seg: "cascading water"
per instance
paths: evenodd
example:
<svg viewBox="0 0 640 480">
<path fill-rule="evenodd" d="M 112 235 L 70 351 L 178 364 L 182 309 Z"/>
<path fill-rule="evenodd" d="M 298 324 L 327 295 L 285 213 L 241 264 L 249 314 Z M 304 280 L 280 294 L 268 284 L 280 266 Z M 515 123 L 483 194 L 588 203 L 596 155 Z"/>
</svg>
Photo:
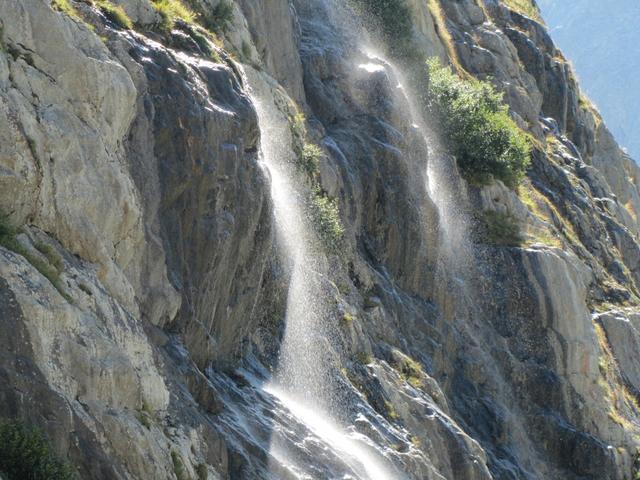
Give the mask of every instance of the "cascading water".
<svg viewBox="0 0 640 480">
<path fill-rule="evenodd" d="M 329 310 L 328 302 L 327 261 L 320 252 L 318 240 L 305 214 L 304 206 L 308 193 L 304 185 L 296 183 L 295 166 L 290 127 L 287 119 L 274 103 L 274 91 L 266 79 L 256 72 L 247 72 L 260 125 L 262 160 L 271 177 L 271 190 L 275 213 L 278 244 L 281 248 L 282 260 L 289 272 L 289 284 L 286 307 L 285 330 L 281 346 L 278 365 L 272 380 L 262 387 L 264 391 L 277 398 L 284 417 L 291 416 L 291 421 L 302 425 L 307 431 L 302 438 L 290 435 L 286 428 L 275 425 L 269 453 L 277 464 L 273 469 L 284 470 L 298 478 L 318 478 L 301 459 L 299 450 L 318 449 L 313 455 L 326 455 L 328 472 L 321 474 L 329 478 L 353 478 L 365 480 L 384 480 L 399 479 L 404 477 L 388 464 L 379 446 L 353 428 L 346 426 L 333 414 L 340 406 L 339 386 L 332 376 L 336 361 L 331 342 L 331 332 L 327 330 Z M 296 449 L 291 449 L 291 444 L 298 444 Z"/>
</svg>

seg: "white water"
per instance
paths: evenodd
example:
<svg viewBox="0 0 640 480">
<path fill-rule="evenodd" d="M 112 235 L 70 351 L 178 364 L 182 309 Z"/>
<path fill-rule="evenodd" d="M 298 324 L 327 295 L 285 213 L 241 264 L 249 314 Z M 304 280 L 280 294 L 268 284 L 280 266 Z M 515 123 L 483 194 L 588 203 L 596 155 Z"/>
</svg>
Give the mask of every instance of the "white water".
<svg viewBox="0 0 640 480">
<path fill-rule="evenodd" d="M 282 258 L 290 276 L 288 289 L 284 336 L 282 340 L 278 366 L 273 378 L 262 390 L 276 398 L 284 408 L 309 430 L 311 435 L 297 442 L 332 451 L 332 455 L 342 463 L 336 470 L 342 472 L 338 478 L 369 480 L 394 480 L 402 477 L 388 463 L 380 448 L 365 436 L 342 424 L 334 413 L 342 407 L 337 386 L 331 375 L 337 361 L 332 353 L 331 332 L 327 329 L 330 311 L 326 260 L 317 247 L 318 240 L 304 213 L 305 189 L 295 172 L 290 129 L 287 119 L 275 104 L 273 87 L 258 72 L 248 72 L 253 101 L 257 111 L 260 128 L 262 161 L 271 176 L 271 193 L 275 213 L 277 236 Z M 280 468 L 284 467 L 298 478 L 316 479 L 306 473 L 306 466 L 298 463 L 289 438 L 275 434 L 271 441 L 270 455 Z"/>
</svg>

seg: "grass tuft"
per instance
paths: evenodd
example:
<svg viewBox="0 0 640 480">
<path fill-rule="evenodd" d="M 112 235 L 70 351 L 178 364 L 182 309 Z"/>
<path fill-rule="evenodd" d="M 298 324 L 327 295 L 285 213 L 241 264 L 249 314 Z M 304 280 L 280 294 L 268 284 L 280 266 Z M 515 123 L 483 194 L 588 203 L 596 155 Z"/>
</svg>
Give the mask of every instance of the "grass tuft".
<svg viewBox="0 0 640 480">
<path fill-rule="evenodd" d="M 164 31 L 170 31 L 174 28 L 176 20 L 181 20 L 188 24 L 193 24 L 196 20 L 197 14 L 187 7 L 179 0 L 153 0 L 153 6 L 159 14 L 161 18 L 160 29 Z"/>
<path fill-rule="evenodd" d="M 110 0 L 95 0 L 96 5 L 107 18 L 109 20 L 121 28 L 129 30 L 133 28 L 133 23 L 122 6 L 113 4 Z"/>
<path fill-rule="evenodd" d="M 509 8 L 534 20 L 540 23 L 543 23 L 540 10 L 534 3 L 532 0 L 504 0 L 504 2 Z"/>
<path fill-rule="evenodd" d="M 79 19 L 80 18 L 78 13 L 74 6 L 71 4 L 69 0 L 51 0 L 51 7 L 55 10 L 59 12 L 63 13 L 75 19 Z"/>
</svg>

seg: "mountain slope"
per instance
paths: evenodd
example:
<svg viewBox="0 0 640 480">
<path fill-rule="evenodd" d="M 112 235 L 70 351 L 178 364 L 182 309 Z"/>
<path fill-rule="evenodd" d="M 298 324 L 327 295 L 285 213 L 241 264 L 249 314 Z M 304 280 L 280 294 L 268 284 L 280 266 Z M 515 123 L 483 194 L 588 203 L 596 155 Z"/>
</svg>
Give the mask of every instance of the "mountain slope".
<svg viewBox="0 0 640 480">
<path fill-rule="evenodd" d="M 499 1 L 400 1 L 393 13 L 408 15 L 402 44 L 360 5 L 338 0 L 255 0 L 187 2 L 201 17 L 191 16 L 180 2 L 141 0 L 96 1 L 0 0 L 0 358 L 0 417 L 37 425 L 83 479 L 226 479 L 335 478 L 624 480 L 638 475 L 640 315 L 639 168 L 618 146 L 597 112 L 581 99 L 573 71 L 542 25 Z M 428 87 L 421 59 L 433 56 L 450 65 L 463 78 L 489 79 L 503 93 L 513 119 L 532 139 L 531 165 L 521 186 L 512 190 L 497 180 L 484 185 L 465 179 L 435 133 L 439 127 L 421 106 Z M 503 231 L 518 232 L 518 241 L 504 241 Z"/>
<path fill-rule="evenodd" d="M 640 40 L 640 35 L 634 22 L 640 13 L 640 7 L 636 2 L 620 0 L 613 2 L 604 2 L 576 1 L 569 4 L 552 0 L 541 0 L 539 4 L 552 36 L 574 64 L 582 85 L 590 99 L 595 102 L 612 131 L 622 146 L 626 147 L 633 158 L 640 158 L 640 140 L 637 133 L 639 128 L 637 111 L 640 107 L 640 100 L 637 93 L 636 80 L 640 67 L 640 60 L 637 55 L 631 53 Z"/>
</svg>

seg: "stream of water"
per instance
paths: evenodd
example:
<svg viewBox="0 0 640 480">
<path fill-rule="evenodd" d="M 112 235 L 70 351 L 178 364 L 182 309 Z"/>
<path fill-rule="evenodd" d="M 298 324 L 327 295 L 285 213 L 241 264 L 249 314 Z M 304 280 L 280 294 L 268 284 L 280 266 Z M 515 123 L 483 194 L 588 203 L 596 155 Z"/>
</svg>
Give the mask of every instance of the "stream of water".
<svg viewBox="0 0 640 480">
<path fill-rule="evenodd" d="M 261 388 L 277 399 L 278 404 L 304 426 L 306 431 L 292 440 L 291 435 L 273 434 L 269 454 L 278 464 L 278 470 L 284 465 L 296 478 L 316 478 L 300 458 L 299 450 L 318 449 L 313 455 L 322 455 L 321 449 L 330 449 L 333 466 L 328 465 L 327 478 L 349 478 L 367 480 L 389 480 L 403 478 L 388 463 L 380 448 L 368 438 L 342 422 L 334 413 L 339 410 L 341 399 L 338 386 L 332 376 L 332 334 L 327 328 L 330 311 L 326 289 L 327 269 L 326 260 L 317 247 L 318 240 L 304 210 L 306 187 L 300 183 L 295 172 L 295 158 L 292 150 L 291 133 L 287 118 L 274 103 L 274 93 L 268 81 L 257 72 L 249 72 L 248 76 L 252 91 L 252 98 L 257 111 L 261 135 L 261 158 L 271 178 L 271 193 L 275 214 L 277 239 L 282 259 L 289 273 L 284 336 L 282 340 L 277 368 L 271 380 Z"/>
</svg>

